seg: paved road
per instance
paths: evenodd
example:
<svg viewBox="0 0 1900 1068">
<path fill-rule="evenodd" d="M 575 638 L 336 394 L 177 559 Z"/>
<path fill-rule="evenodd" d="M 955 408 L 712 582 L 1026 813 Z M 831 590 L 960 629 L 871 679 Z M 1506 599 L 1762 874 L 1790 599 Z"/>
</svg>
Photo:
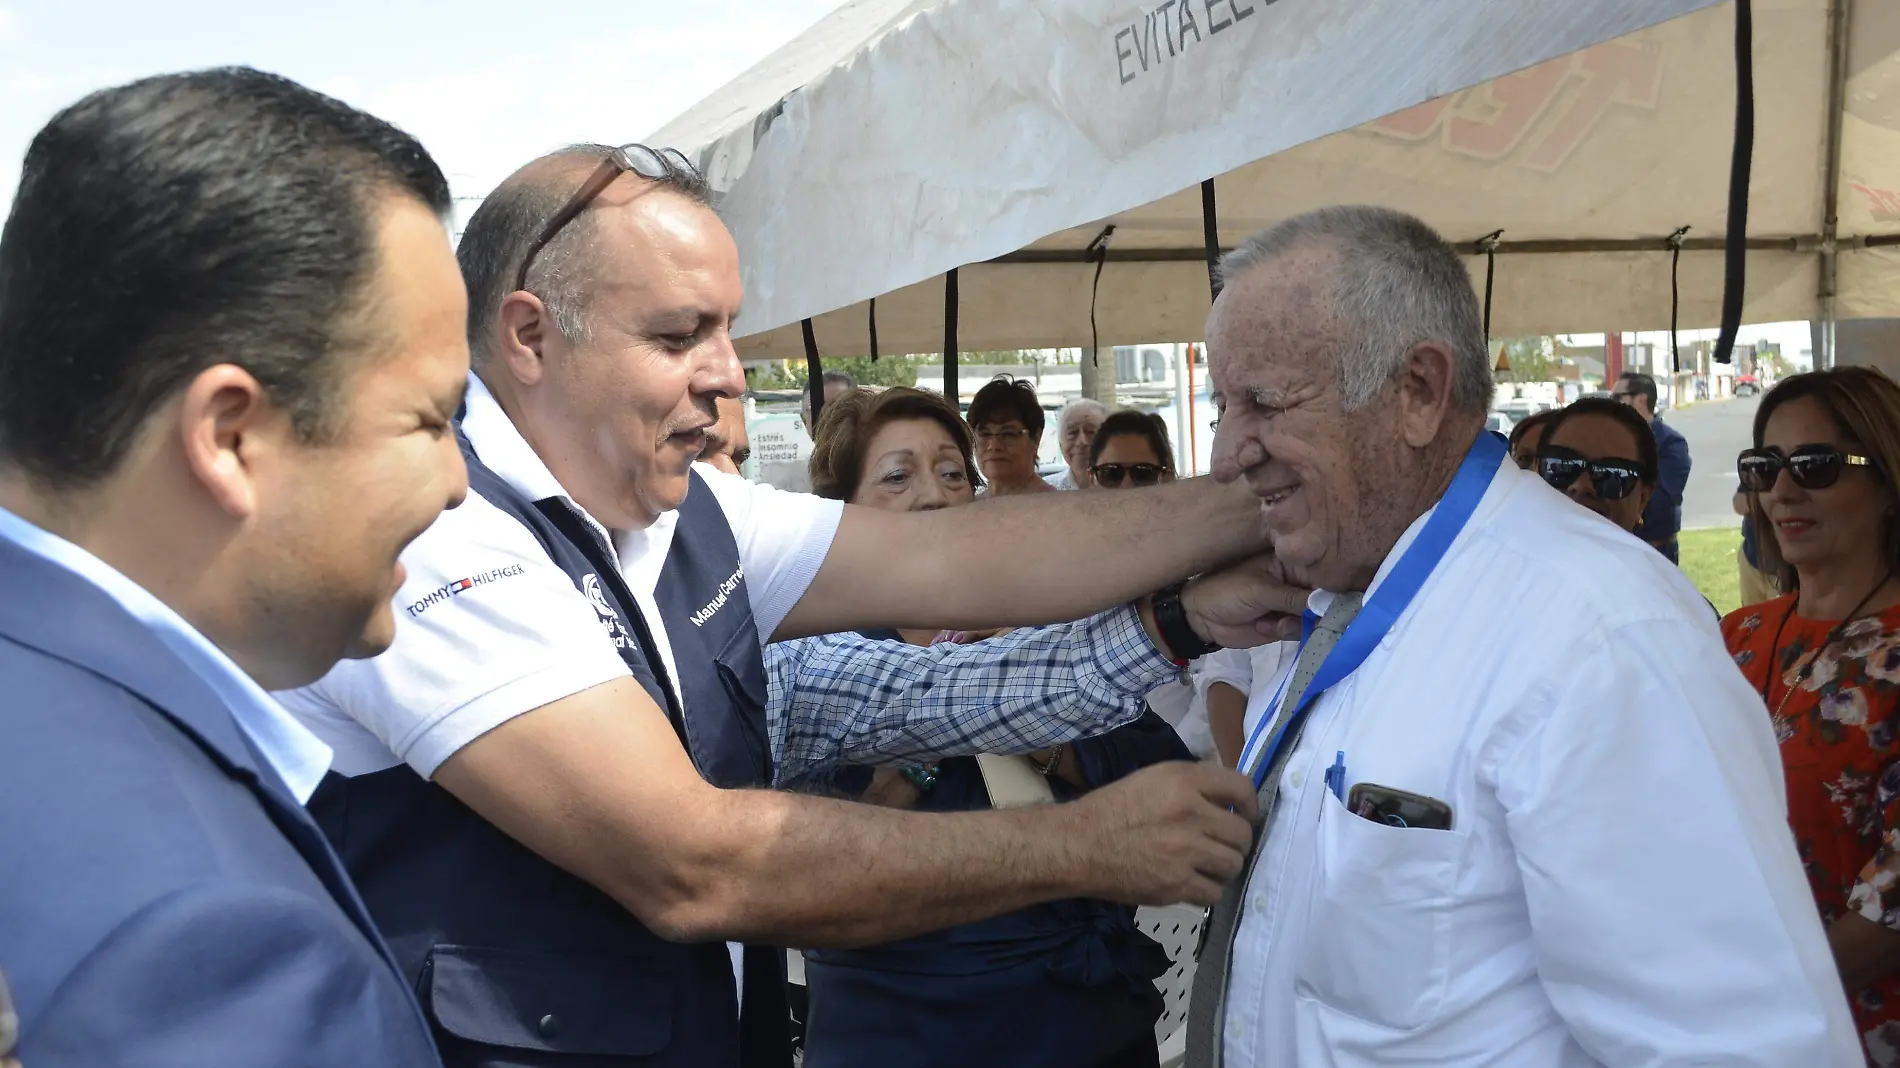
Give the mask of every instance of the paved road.
<svg viewBox="0 0 1900 1068">
<path fill-rule="evenodd" d="M 1752 444 L 1752 428 L 1759 397 L 1697 403 L 1680 411 L 1665 412 L 1664 419 L 1688 439 L 1693 464 L 1684 502 L 1683 529 L 1714 527 L 1739 527 L 1741 519 L 1732 511 L 1731 500 L 1737 484 L 1734 468 L 1736 453 Z"/>
</svg>

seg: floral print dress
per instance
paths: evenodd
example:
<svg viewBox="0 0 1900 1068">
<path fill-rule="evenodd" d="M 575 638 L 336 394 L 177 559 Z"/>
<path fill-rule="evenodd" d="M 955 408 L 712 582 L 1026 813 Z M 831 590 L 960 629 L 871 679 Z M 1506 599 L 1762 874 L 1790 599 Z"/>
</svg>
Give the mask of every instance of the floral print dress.
<svg viewBox="0 0 1900 1068">
<path fill-rule="evenodd" d="M 1900 931 L 1900 751 L 1894 736 L 1900 725 L 1900 606 L 1840 627 L 1840 620 L 1810 620 L 1793 614 L 1796 597 L 1792 594 L 1731 613 L 1721 625 L 1727 646 L 1745 677 L 1765 698 L 1784 764 L 1790 823 L 1824 924 L 1850 910 Z M 1849 997 L 1871 1064 L 1884 1068 L 1900 1068 L 1900 974 Z"/>
</svg>

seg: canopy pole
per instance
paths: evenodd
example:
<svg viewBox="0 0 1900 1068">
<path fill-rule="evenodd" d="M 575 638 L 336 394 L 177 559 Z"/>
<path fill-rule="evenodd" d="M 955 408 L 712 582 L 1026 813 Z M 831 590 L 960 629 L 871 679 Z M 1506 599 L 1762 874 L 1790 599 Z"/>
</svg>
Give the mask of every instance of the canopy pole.
<svg viewBox="0 0 1900 1068">
<path fill-rule="evenodd" d="M 1834 330 L 1838 290 L 1838 231 L 1845 97 L 1848 68 L 1848 47 L 1852 16 L 1852 0 L 1831 0 L 1829 8 L 1829 85 L 1826 121 L 1825 163 L 1823 182 L 1824 207 L 1819 248 L 1819 295 L 1822 320 L 1820 366 L 1827 369 L 1835 365 Z"/>
<path fill-rule="evenodd" d="M 1669 246 L 1672 250 L 1670 335 L 1672 359 L 1672 374 L 1680 374 L 1680 365 L 1678 335 L 1679 311 L 1679 265 L 1683 239 L 1689 230 L 1690 226 L 1684 226 L 1674 231 L 1669 240 Z"/>
<path fill-rule="evenodd" d="M 877 334 L 876 311 L 876 298 L 871 298 L 869 302 L 868 321 L 869 347 L 869 355 L 873 363 L 877 362 L 880 355 Z"/>
<path fill-rule="evenodd" d="M 945 327 L 943 351 L 944 395 L 952 405 L 959 405 L 960 397 L 957 381 L 958 359 L 958 325 L 959 307 L 958 268 L 952 268 L 945 274 Z"/>
<path fill-rule="evenodd" d="M 1211 178 L 1201 182 L 1201 191 L 1205 253 L 1211 294 L 1210 300 L 1218 300 L 1222 287 L 1219 266 L 1221 247 L 1219 243 L 1215 180 Z"/>
<path fill-rule="evenodd" d="M 1486 256 L 1486 275 L 1483 299 L 1483 330 L 1487 351 L 1491 335 L 1491 317 L 1496 256 L 1500 239 L 1504 231 L 1499 229 L 1480 239 L 1476 244 L 1477 251 Z"/>
<path fill-rule="evenodd" d="M 1734 58 L 1736 73 L 1736 113 L 1731 167 L 1725 254 L 1725 277 L 1720 329 L 1714 355 L 1717 363 L 1732 364 L 1734 346 L 1739 328 L 1745 295 L 1747 215 L 1754 134 L 1754 89 L 1752 55 L 1752 0 L 1735 0 L 1735 25 Z"/>
<path fill-rule="evenodd" d="M 800 321 L 806 357 L 808 378 L 807 390 L 810 402 L 811 425 L 806 429 L 814 440 L 824 398 L 822 361 L 815 338 L 813 322 L 809 317 Z"/>
</svg>

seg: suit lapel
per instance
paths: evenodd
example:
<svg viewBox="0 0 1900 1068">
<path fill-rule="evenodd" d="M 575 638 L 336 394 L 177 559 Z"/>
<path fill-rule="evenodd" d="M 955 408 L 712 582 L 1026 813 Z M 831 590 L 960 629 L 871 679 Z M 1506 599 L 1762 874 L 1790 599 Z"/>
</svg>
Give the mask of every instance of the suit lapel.
<svg viewBox="0 0 1900 1068">
<path fill-rule="evenodd" d="M 180 731 L 192 739 L 224 773 L 250 788 L 275 826 L 298 851 L 328 891 L 389 964 L 401 974 L 334 851 L 302 805 L 298 804 L 274 769 L 253 746 L 221 698 L 146 627 L 103 590 L 69 570 L 28 551 L 8 539 L 0 538 L 0 587 L 9 593 L 0 599 L 0 636 L 108 679 L 144 700 Z"/>
</svg>

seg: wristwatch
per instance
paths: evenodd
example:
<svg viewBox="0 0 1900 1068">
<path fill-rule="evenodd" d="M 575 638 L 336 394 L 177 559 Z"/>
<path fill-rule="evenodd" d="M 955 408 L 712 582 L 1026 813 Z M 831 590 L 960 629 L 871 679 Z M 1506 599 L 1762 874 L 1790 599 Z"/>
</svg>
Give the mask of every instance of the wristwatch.
<svg viewBox="0 0 1900 1068">
<path fill-rule="evenodd" d="M 1152 595 L 1151 604 L 1160 636 L 1171 653 L 1181 661 L 1191 661 L 1221 649 L 1220 645 L 1202 639 L 1189 624 L 1181 598 L 1186 582 L 1180 582 L 1163 588 Z"/>
</svg>

